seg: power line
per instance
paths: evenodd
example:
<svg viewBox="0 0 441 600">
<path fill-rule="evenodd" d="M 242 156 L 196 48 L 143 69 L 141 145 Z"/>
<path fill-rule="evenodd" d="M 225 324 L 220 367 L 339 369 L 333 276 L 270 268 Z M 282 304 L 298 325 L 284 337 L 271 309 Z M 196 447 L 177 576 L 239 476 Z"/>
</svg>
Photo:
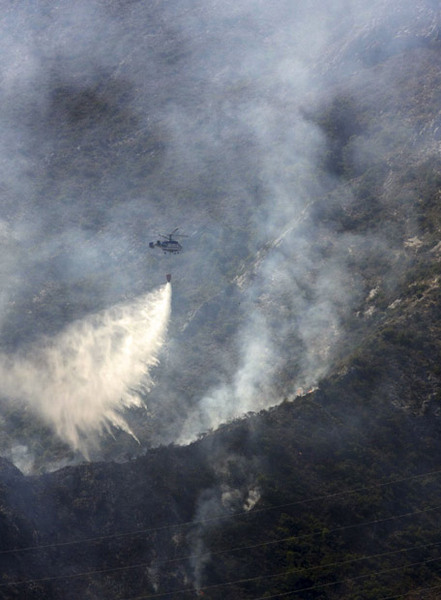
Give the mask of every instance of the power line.
<svg viewBox="0 0 441 600">
<path fill-rule="evenodd" d="M 373 520 L 355 524 L 347 525 L 332 529 L 326 531 L 326 535 L 360 527 L 368 526 L 417 515 L 440 509 L 441 505 L 437 505 L 435 506 L 411 512 Z M 316 535 L 322 535 L 324 530 L 318 530 L 311 533 L 298 536 L 291 536 L 275 540 L 271 540 L 261 543 L 245 547 L 223 551 L 218 553 L 212 553 L 213 556 L 231 551 L 244 550 L 281 543 L 288 541 L 298 541 L 312 537 Z"/>
<path fill-rule="evenodd" d="M 229 553 L 260 548 L 272 545 L 275 545 L 287 542 L 295 542 L 310 538 L 319 535 L 323 535 L 323 530 L 320 529 L 307 534 L 290 536 L 273 540 L 269 540 L 256 544 L 245 546 L 235 547 L 216 552 L 207 551 L 206 553 L 196 554 L 160 561 L 155 561 L 155 564 L 168 564 L 174 562 L 179 562 L 197 558 L 210 557 L 214 557 Z M 441 505 L 430 507 L 412 512 L 395 515 L 381 519 L 377 519 L 370 521 L 343 526 L 328 530 L 326 530 L 326 535 L 328 535 L 351 529 L 368 526 L 426 513 L 440 509 Z M 434 543 L 428 545 L 438 545 L 438 543 Z"/>
<path fill-rule="evenodd" d="M 67 542 L 63 542 L 13 550 L 0 551 L 2 554 L 28 550 L 40 550 L 46 548 L 61 547 L 70 545 L 104 540 L 181 527 L 209 523 L 218 520 L 250 514 L 248 510 L 240 513 L 196 521 L 191 521 L 174 525 L 169 525 L 130 532 Z M 355 493 L 361 490 L 368 490 L 440 474 L 441 470 L 437 470 L 364 487 L 310 498 L 290 503 L 286 503 L 253 511 L 251 514 L 259 513 L 280 508 L 321 500 L 332 497 Z M 106 569 L 101 569 L 68 575 L 48 577 L 12 582 L 1 583 L 0 587 L 11 586 L 16 586 L 33 583 L 39 583 L 80 577 L 84 577 L 114 572 L 119 572 L 133 569 L 151 567 L 151 561 L 147 563 L 142 563 Z M 308 538 L 324 532 L 320 530 L 299 536 L 291 536 L 277 540 L 267 540 L 258 544 L 243 547 L 231 548 L 215 553 L 207 553 L 196 555 L 192 555 L 160 561 L 156 564 L 165 564 L 173 562 L 181 562 L 192 559 L 207 556 L 216 556 L 232 552 L 260 547 Z M 424 508 L 420 510 L 370 521 L 343 526 L 325 532 L 329 534 L 348 529 L 366 526 L 425 513 L 439 509 L 441 505 L 437 505 Z M 192 592 L 194 588 L 187 588 L 183 591 L 178 590 L 174 593 Z M 145 596 L 139 598 L 149 598 L 162 597 L 159 595 Z M 236 582 L 232 582 L 219 585 L 232 585 Z M 168 595 L 173 592 L 166 592 L 163 596 Z M 323 565 L 321 568 L 330 568 Z M 400 551 L 391 551 L 395 553 Z M 260 579 L 265 576 L 256 579 Z"/>
<path fill-rule="evenodd" d="M 371 573 L 334 582 L 325 583 L 312 586 L 298 590 L 292 591 L 289 593 L 293 594 L 297 594 L 306 591 L 310 591 L 330 586 L 353 582 L 372 577 L 372 576 L 381 575 L 408 568 L 413 567 L 424 565 L 440 561 L 441 557 L 436 557 L 438 558 L 429 559 L 412 563 L 379 571 L 371 572 Z M 262 597 L 262 599 L 256 598 L 255 600 L 264 600 Z"/>
<path fill-rule="evenodd" d="M 396 600 L 400 598 L 404 598 L 410 594 L 413 593 L 422 593 L 431 591 L 436 589 L 440 589 L 441 585 L 435 585 L 437 586 L 432 586 L 410 590 L 402 594 L 391 596 L 381 598 L 380 600 Z"/>
<path fill-rule="evenodd" d="M 370 555 L 349 560 L 299 569 L 291 569 L 275 574 L 240 579 L 218 584 L 200 587 L 198 590 L 203 592 L 224 587 L 245 583 L 250 583 L 290 575 L 294 575 L 315 570 L 326 569 L 333 567 L 345 565 L 363 560 L 367 560 L 373 558 L 378 558 L 397 553 L 409 551 L 416 549 L 441 545 L 441 541 L 437 543 L 416 546 L 374 555 Z M 296 594 L 304 592 L 346 583 L 407 568 L 435 562 L 441 561 L 441 557 L 428 559 L 386 569 L 355 577 L 351 577 L 342 580 L 320 584 L 287 592 L 283 592 L 270 596 L 255 598 L 252 600 L 266 600 L 291 594 Z M 174 594 L 183 593 L 195 591 L 194 588 L 182 588 L 182 589 L 150 595 L 145 595 L 121 599 L 122 600 L 150 600 L 158 598 L 162 598 Z"/>
<path fill-rule="evenodd" d="M 188 560 L 192 558 L 202 557 L 206 555 L 215 556 L 232 552 L 247 550 L 292 541 L 298 541 L 319 535 L 323 535 L 323 530 L 321 529 L 307 534 L 290 536 L 277 539 L 270 539 L 266 541 L 251 545 L 225 549 L 214 553 L 209 552 L 199 555 L 189 555 L 160 561 L 156 561 L 156 564 L 163 564 Z M 326 535 L 356 528 L 363 527 L 423 514 L 441 509 L 441 503 L 440 505 L 430 506 L 414 511 L 358 523 L 346 525 L 331 529 L 326 529 Z M 80 543 L 81 541 L 76 542 L 72 542 L 33 547 L 28 549 L 43 549 Z M 17 550 L 3 550 L 1 554 L 14 553 Z M 85 543 L 91 541 L 100 540 L 103 538 L 92 538 L 88 540 L 81 540 Z M 125 536 L 130 534 L 121 534 Z"/>
<path fill-rule="evenodd" d="M 439 546 L 441 542 L 403 548 L 374 555 L 369 555 L 344 561 L 300 569 L 285 571 L 280 573 L 267 576 L 261 576 L 245 580 L 239 580 L 215 586 L 230 585 L 282 576 L 288 574 L 294 574 L 302 572 L 328 568 L 348 564 L 362 560 L 366 560 L 418 549 Z M 139 568 L 151 567 L 151 561 L 148 563 L 139 563 L 137 564 L 65 575 L 40 578 L 20 581 L 0 583 L 0 587 L 12 586 L 16 586 L 33 583 L 41 583 L 74 578 L 117 572 Z M 206 556 L 215 556 L 241 550 L 245 550 L 283 542 L 301 540 L 323 532 L 319 531 L 301 536 L 292 536 L 278 540 L 272 540 L 254 545 L 227 549 L 216 553 L 205 553 L 190 555 L 162 561 L 156 561 L 156 564 L 166 564 L 174 562 L 180 562 L 196 558 L 202 558 Z M 424 513 L 441 508 L 440 505 L 417 511 L 361 523 L 340 527 L 333 530 L 329 530 L 327 534 L 333 533 L 351 528 L 361 527 Z M 167 592 L 159 595 L 149 596 L 142 596 L 138 598 L 154 598 L 168 595 L 173 592 Z M 192 591 L 193 589 L 186 588 L 182 591 Z M 180 590 L 172 593 L 181 593 Z M 137 600 L 137 598 L 129 599 L 130 600 Z M 214 586 L 209 586 L 210 589 Z"/>
<path fill-rule="evenodd" d="M 169 524 L 157 527 L 147 528 L 126 532 L 117 533 L 63 542 L 56 542 L 49 544 L 37 545 L 5 550 L 0 550 L 0 555 L 5 554 L 29 551 L 39 551 L 52 548 L 63 547 L 73 545 L 96 542 L 157 532 L 169 529 L 174 529 L 206 524 L 247 516 L 247 517 L 271 511 L 324 500 L 367 491 L 422 478 L 439 475 L 441 474 L 441 469 L 434 471 L 410 476 L 375 484 L 332 493 L 308 498 L 292 502 L 255 509 L 203 519 L 183 522 L 174 524 Z"/>
<path fill-rule="evenodd" d="M 303 592 L 316 590 L 337 585 L 350 583 L 355 581 L 359 581 L 373 576 L 386 574 L 392 572 L 436 562 L 441 560 L 441 556 L 436 558 L 415 562 L 379 571 L 370 572 L 370 573 L 337 581 L 314 585 L 296 590 L 292 590 L 288 592 L 284 592 L 270 596 L 259 597 L 251 600 L 267 600 L 272 598 L 281 597 L 291 594 L 295 594 L 296 595 Z M 126 600 L 148 600 L 149 596 L 144 597 L 125 599 Z M 202 591 L 209 588 L 201 588 Z M 388 600 L 384 598 L 380 600 Z M 440 585 L 435 587 L 441 587 Z"/>
</svg>

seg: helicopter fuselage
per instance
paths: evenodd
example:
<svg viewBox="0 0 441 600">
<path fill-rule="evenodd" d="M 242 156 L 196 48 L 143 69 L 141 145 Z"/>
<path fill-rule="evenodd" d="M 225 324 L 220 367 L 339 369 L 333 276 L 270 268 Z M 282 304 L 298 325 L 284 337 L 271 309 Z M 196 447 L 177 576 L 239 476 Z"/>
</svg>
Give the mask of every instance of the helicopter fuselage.
<svg viewBox="0 0 441 600">
<path fill-rule="evenodd" d="M 157 247 L 163 250 L 164 253 L 177 253 L 181 252 L 182 248 L 181 244 L 175 240 L 166 240 L 164 241 L 158 240 L 155 242 L 150 242 L 149 245 L 150 248 L 154 248 Z"/>
<path fill-rule="evenodd" d="M 181 252 L 182 248 L 181 244 L 177 240 L 173 239 L 173 236 L 184 237 L 189 237 L 184 234 L 179 234 L 175 233 L 180 229 L 176 227 L 171 233 L 165 234 L 159 233 L 159 236 L 164 239 L 159 239 L 155 242 L 150 242 L 149 245 L 150 248 L 154 248 L 156 247 L 162 249 L 164 253 L 171 253 L 176 254 Z"/>
</svg>

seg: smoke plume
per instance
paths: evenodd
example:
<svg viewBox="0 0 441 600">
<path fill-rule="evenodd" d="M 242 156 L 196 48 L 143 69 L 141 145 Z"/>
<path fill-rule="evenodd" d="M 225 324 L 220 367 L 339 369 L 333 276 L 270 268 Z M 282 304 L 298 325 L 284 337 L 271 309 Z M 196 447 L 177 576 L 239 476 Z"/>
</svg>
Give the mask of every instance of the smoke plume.
<svg viewBox="0 0 441 600">
<path fill-rule="evenodd" d="M 383 280 L 393 280 L 403 246 L 398 226 L 366 220 L 366 228 L 358 227 L 364 213 L 391 202 L 390 216 L 401 210 L 399 189 L 393 191 L 393 161 L 403 161 L 403 147 L 409 148 L 413 105 L 393 110 L 400 97 L 399 69 L 383 67 L 385 59 L 433 36 L 438 11 L 431 1 L 399 2 L 340 0 L 334 2 L 195 0 L 180 2 L 76 2 L 39 0 L 32 5 L 0 0 L 5 18 L 0 25 L 0 88 L 2 136 L 0 143 L 0 189 L 4 209 L 0 217 L 0 326 L 2 394 L 29 403 L 75 448 L 85 448 L 90 437 L 115 425 L 131 431 L 121 409 L 138 404 L 137 386 L 152 384 L 145 376 L 159 348 L 149 335 L 142 303 L 120 305 L 122 298 L 140 297 L 160 273 L 173 271 L 176 298 L 167 369 L 159 370 L 148 402 L 155 419 L 147 443 L 187 442 L 207 430 L 247 412 L 277 404 L 301 386 L 308 389 L 329 371 L 350 319 L 376 284 L 366 267 L 375 261 L 382 265 Z M 148 242 L 177 228 L 189 236 L 179 257 L 148 250 Z M 374 195 L 365 180 L 352 189 L 349 178 L 372 168 L 374 173 L 390 171 L 389 182 L 381 175 Z"/>
</svg>

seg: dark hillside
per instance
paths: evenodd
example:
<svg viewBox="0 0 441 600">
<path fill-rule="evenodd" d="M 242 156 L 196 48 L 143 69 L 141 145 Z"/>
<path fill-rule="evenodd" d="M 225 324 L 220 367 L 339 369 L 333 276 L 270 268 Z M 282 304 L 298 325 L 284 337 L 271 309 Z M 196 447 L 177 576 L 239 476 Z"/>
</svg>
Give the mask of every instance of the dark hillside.
<svg viewBox="0 0 441 600">
<path fill-rule="evenodd" d="M 348 365 L 345 373 L 323 381 L 319 390 L 296 401 L 232 424 L 185 448 L 163 448 L 126 464 L 95 464 L 68 468 L 40 478 L 23 478 L 5 463 L 2 471 L 3 557 L 2 598 L 76 598 L 195 597 L 194 587 L 200 587 L 208 598 L 254 598 L 281 595 L 329 598 L 384 598 L 407 593 L 410 589 L 434 587 L 438 585 L 440 468 L 439 424 L 432 412 L 417 416 L 391 403 L 391 398 L 421 390 L 416 379 L 395 372 L 376 368 L 375 348 L 364 348 L 364 363 L 356 360 Z M 390 338 L 381 353 L 383 364 L 395 364 L 400 345 Z M 427 372 L 427 359 L 422 355 L 413 358 L 414 371 Z M 15 490 L 20 490 L 21 504 L 5 492 L 12 483 Z"/>
<path fill-rule="evenodd" d="M 410 590 L 429 590 L 418 597 L 436 598 L 439 584 L 439 518 L 441 486 L 441 461 L 439 409 L 440 387 L 439 358 L 439 290 L 418 266 L 408 273 L 410 281 L 396 290 L 395 306 L 381 310 L 368 335 L 314 392 L 270 410 L 224 426 L 190 446 L 160 448 L 126 464 L 93 464 L 67 468 L 45 476 L 26 478 L 5 461 L 2 466 L 3 566 L 2 598 L 155 598 L 195 598 L 197 588 L 208 598 L 243 598 L 286 597 L 371 599 L 405 597 Z"/>
</svg>

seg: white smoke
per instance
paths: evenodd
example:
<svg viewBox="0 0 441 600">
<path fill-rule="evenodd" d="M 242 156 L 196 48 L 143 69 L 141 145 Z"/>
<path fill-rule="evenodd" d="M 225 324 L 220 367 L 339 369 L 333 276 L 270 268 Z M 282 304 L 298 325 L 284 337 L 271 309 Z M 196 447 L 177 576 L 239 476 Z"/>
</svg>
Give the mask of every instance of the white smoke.
<svg viewBox="0 0 441 600">
<path fill-rule="evenodd" d="M 308 389 L 326 374 L 357 298 L 357 282 L 350 281 L 351 245 L 334 221 L 314 210 L 314 202 L 347 202 L 348 189 L 324 173 L 329 140 L 315 120 L 324 99 L 332 100 L 346 76 L 351 75 L 350 96 L 357 99 L 361 90 L 365 105 L 380 96 L 379 70 L 364 66 L 359 54 L 391 20 L 395 23 L 390 42 L 402 40 L 411 19 L 420 23 L 418 36 L 430 29 L 435 10 L 424 1 L 367 5 L 359 0 L 266 3 L 256 0 L 167 3 L 103 3 L 98 0 L 31 4 L 3 2 L 5 18 L 0 35 L 0 96 L 2 100 L 0 159 L 2 202 L 9 201 L 0 223 L 1 260 L 0 321 L 3 343 L 15 347 L 50 325 L 56 330 L 82 310 L 111 305 L 123 294 L 138 295 L 145 273 L 145 224 L 150 234 L 179 224 L 186 233 L 197 230 L 199 237 L 178 260 L 182 282 L 179 307 L 188 328 L 176 343 L 157 401 L 155 442 L 190 441 L 199 434 L 243 414 L 276 404 L 300 386 Z M 150 386 L 148 369 L 159 348 L 149 351 L 150 335 L 138 329 L 144 318 L 138 306 L 125 306 L 68 327 L 64 333 L 13 357 L 0 356 L 0 392 L 15 400 L 26 400 L 73 448 L 86 448 L 90 437 L 113 426 L 127 428 L 122 408 L 139 404 L 138 386 Z M 242 307 L 231 311 L 236 331 L 215 319 L 202 340 L 195 333 L 221 293 L 234 279 Z M 382 158 L 376 134 L 356 137 L 347 146 L 363 167 Z M 369 129 L 390 118 L 387 110 L 378 112 Z M 49 290 L 69 295 L 70 313 L 64 315 L 65 297 Z M 151 270 L 160 265 L 153 252 L 148 259 Z M 397 127 L 390 122 L 385 129 L 396 133 Z M 53 309 L 48 325 L 46 307 Z M 121 317 L 127 308 L 128 323 Z"/>
<path fill-rule="evenodd" d="M 186 444 L 197 438 L 198 434 L 211 429 L 215 429 L 222 424 L 249 412 L 266 408 L 274 401 L 269 389 L 277 364 L 275 352 L 269 336 L 264 317 L 260 312 L 255 312 L 250 318 L 247 329 L 243 330 L 240 351 L 241 361 L 231 380 L 214 389 L 202 398 L 197 406 L 190 412 L 177 443 Z"/>
<path fill-rule="evenodd" d="M 167 283 L 159 289 L 132 302 L 115 306 L 70 325 L 61 333 L 52 339 L 42 339 L 38 345 L 34 344 L 24 352 L 11 356 L 0 354 L 0 391 L 2 395 L 11 399 L 24 402 L 53 428 L 61 439 L 87 456 L 89 448 L 96 443 L 97 435 L 116 427 L 133 435 L 123 415 L 124 409 L 141 405 L 140 393 L 149 390 L 153 384 L 150 371 L 157 364 L 159 352 L 163 344 L 170 315 L 171 301 L 171 285 Z"/>
</svg>

